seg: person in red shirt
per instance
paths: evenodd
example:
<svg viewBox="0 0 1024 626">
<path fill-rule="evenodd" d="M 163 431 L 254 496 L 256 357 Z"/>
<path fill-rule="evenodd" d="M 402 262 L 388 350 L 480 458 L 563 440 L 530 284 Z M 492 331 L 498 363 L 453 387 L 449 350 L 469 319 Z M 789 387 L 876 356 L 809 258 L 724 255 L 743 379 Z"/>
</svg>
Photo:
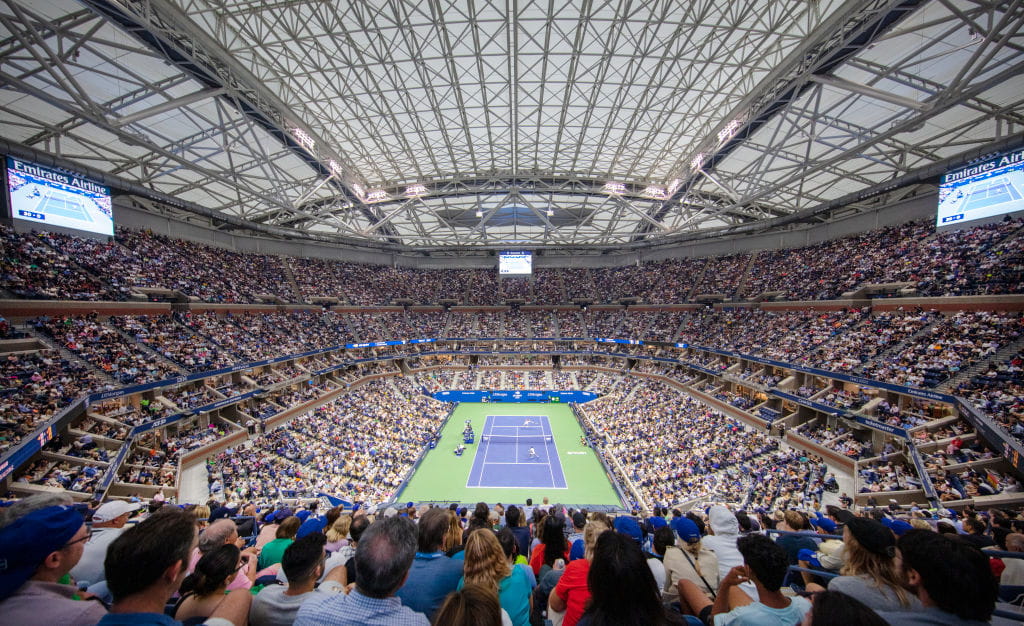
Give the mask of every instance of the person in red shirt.
<svg viewBox="0 0 1024 626">
<path fill-rule="evenodd" d="M 567 562 L 569 558 L 569 549 L 564 533 L 564 523 L 557 515 L 549 515 L 544 518 L 540 534 L 541 543 L 535 546 L 531 554 L 530 565 L 539 581 L 541 574 L 541 568 L 545 565 L 554 568 L 555 561 L 560 558 Z"/>
<path fill-rule="evenodd" d="M 589 520 L 584 529 L 584 537 L 585 555 L 583 559 L 578 559 L 569 563 L 555 588 L 551 592 L 548 601 L 549 610 L 557 612 L 565 611 L 563 626 L 575 626 L 585 611 L 586 605 L 591 596 L 587 580 L 595 546 L 598 538 L 603 532 L 610 531 L 611 527 L 603 521 L 597 520 Z"/>
</svg>

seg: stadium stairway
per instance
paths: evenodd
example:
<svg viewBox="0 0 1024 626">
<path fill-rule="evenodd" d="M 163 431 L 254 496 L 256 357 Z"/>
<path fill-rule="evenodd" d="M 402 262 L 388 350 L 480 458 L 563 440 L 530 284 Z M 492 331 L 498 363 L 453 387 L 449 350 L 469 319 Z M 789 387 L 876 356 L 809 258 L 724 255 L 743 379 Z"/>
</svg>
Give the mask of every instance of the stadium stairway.
<svg viewBox="0 0 1024 626">
<path fill-rule="evenodd" d="M 996 353 L 989 357 L 979 360 L 971 366 L 960 371 L 943 383 L 937 387 L 938 390 L 947 393 L 953 393 L 958 385 L 969 380 L 986 369 L 990 363 L 1002 363 L 1007 361 L 1018 352 L 1024 349 L 1024 335 L 1015 341 L 1009 343 L 1000 348 Z"/>
<path fill-rule="evenodd" d="M 289 285 L 293 293 L 293 302 L 305 302 L 305 299 L 297 282 L 291 265 L 285 257 L 281 257 L 280 260 Z"/>
<path fill-rule="evenodd" d="M 710 258 L 705 261 L 698 275 L 695 275 L 692 286 L 687 293 L 685 299 L 686 302 L 692 302 L 699 285 L 700 285 L 711 263 L 711 259 Z"/>
<path fill-rule="evenodd" d="M 152 355 L 160 361 L 172 367 L 178 372 L 184 373 L 188 372 L 181 364 L 166 357 L 162 354 L 153 349 L 150 345 L 133 336 L 115 324 L 109 322 L 103 325 L 115 331 L 132 345 L 143 352 Z"/>
<path fill-rule="evenodd" d="M 877 355 L 873 359 L 863 362 L 852 370 L 856 373 L 862 374 L 868 366 L 881 362 L 885 359 L 892 355 L 900 353 L 923 337 L 930 333 L 936 324 L 945 319 L 941 316 L 938 316 L 916 332 L 895 345 L 888 348 Z"/>
<path fill-rule="evenodd" d="M 123 384 L 114 379 L 110 374 L 66 348 L 58 341 L 52 337 L 38 330 L 28 323 L 23 325 L 16 327 L 42 343 L 47 349 L 55 351 L 65 360 L 69 362 L 84 364 L 90 371 L 103 381 L 114 387 L 119 387 Z"/>
</svg>

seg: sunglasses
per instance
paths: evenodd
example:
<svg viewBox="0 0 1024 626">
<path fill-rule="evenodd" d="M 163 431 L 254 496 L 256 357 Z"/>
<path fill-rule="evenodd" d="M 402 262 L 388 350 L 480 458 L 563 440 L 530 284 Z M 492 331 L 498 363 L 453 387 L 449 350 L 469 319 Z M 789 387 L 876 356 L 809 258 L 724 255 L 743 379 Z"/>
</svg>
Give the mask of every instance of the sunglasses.
<svg viewBox="0 0 1024 626">
<path fill-rule="evenodd" d="M 75 544 L 82 542 L 88 542 L 93 535 L 93 531 L 90 529 L 88 529 L 86 535 L 81 538 L 71 541 L 70 541 L 63 546 L 63 548 L 67 548 Z"/>
</svg>

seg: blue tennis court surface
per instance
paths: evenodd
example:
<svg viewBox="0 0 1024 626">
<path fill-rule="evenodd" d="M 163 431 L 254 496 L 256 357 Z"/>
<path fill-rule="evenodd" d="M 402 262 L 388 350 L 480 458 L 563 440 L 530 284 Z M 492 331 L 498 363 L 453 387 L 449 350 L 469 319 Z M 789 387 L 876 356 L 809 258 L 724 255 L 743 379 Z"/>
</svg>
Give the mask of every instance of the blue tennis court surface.
<svg viewBox="0 0 1024 626">
<path fill-rule="evenodd" d="M 997 179 L 993 184 L 982 187 L 978 187 L 973 190 L 966 202 L 963 211 L 975 210 L 1012 201 L 1022 199 L 1020 195 L 1013 185 L 1009 180 L 1001 179 Z"/>
<path fill-rule="evenodd" d="M 79 199 L 70 194 L 62 194 L 51 191 L 47 191 L 36 210 L 43 213 L 57 215 L 64 217 L 88 222 L 92 222 L 93 220 L 88 211 L 81 203 Z"/>
<path fill-rule="evenodd" d="M 496 488 L 494 487 L 565 489 L 567 485 L 552 435 L 550 424 L 547 416 L 488 415 L 485 420 L 466 487 Z"/>
</svg>

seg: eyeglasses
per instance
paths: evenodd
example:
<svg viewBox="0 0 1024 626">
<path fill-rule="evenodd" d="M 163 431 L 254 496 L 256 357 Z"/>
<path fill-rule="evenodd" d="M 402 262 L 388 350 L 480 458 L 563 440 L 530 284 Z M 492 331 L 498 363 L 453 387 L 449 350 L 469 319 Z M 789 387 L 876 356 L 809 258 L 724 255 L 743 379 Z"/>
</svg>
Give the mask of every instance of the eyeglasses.
<svg viewBox="0 0 1024 626">
<path fill-rule="evenodd" d="M 93 534 L 93 530 L 89 529 L 84 537 L 71 541 L 70 541 L 63 546 L 63 548 L 67 548 L 75 544 L 82 542 L 88 542 L 91 538 Z"/>
</svg>

